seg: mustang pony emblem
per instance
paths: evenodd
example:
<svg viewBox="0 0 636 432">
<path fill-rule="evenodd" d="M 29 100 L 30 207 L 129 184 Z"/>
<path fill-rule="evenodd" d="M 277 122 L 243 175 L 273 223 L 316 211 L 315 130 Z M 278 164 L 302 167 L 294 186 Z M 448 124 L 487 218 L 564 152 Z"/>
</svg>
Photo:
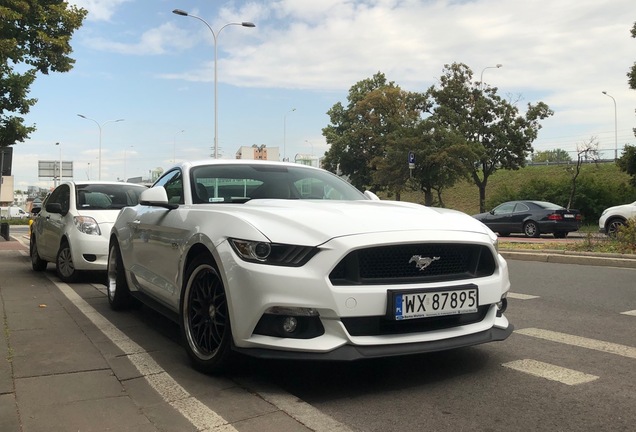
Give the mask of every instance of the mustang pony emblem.
<svg viewBox="0 0 636 432">
<path fill-rule="evenodd" d="M 421 271 L 425 269 L 433 262 L 440 259 L 440 257 L 423 257 L 419 255 L 415 255 L 410 258 L 409 263 L 414 262 L 416 263 L 416 267 Z"/>
</svg>

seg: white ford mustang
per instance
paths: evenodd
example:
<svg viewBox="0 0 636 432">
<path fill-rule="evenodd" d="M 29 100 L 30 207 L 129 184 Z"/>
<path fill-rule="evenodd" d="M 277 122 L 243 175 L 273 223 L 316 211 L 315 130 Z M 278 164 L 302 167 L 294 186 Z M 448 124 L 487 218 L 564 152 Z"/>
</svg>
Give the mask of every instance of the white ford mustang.
<svg viewBox="0 0 636 432">
<path fill-rule="evenodd" d="M 223 370 L 235 352 L 264 358 L 345 360 L 422 353 L 478 344 L 507 338 L 514 328 L 504 316 L 510 284 L 507 264 L 497 251 L 497 236 L 481 223 L 460 212 L 409 203 L 379 200 L 371 193 L 362 193 L 333 173 L 299 164 L 240 160 L 209 160 L 182 164 L 169 170 L 149 189 L 142 192 L 139 205 L 122 210 L 111 232 L 108 263 L 108 300 L 113 309 L 124 309 L 140 301 L 175 319 L 181 326 L 187 352 L 197 369 L 209 373 Z"/>
</svg>

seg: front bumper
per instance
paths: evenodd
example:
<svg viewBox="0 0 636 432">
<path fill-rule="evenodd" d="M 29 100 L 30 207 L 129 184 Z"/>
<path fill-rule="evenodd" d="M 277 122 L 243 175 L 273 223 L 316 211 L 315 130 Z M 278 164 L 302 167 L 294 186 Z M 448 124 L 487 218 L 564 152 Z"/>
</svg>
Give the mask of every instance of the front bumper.
<svg viewBox="0 0 636 432">
<path fill-rule="evenodd" d="M 514 330 L 514 325 L 510 324 L 505 328 L 494 328 L 484 331 L 448 339 L 425 342 L 420 342 L 404 344 L 363 346 L 344 345 L 332 351 L 324 353 L 284 351 L 279 350 L 254 348 L 246 349 L 233 346 L 233 350 L 244 355 L 266 359 L 287 360 L 345 361 L 352 361 L 366 359 L 411 355 L 441 351 L 477 345 L 490 342 L 506 340 Z"/>
</svg>

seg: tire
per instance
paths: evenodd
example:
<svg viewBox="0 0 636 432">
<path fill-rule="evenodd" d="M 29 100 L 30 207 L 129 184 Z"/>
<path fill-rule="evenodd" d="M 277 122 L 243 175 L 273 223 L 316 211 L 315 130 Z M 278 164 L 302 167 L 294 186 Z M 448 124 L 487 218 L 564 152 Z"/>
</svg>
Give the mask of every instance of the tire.
<svg viewBox="0 0 636 432">
<path fill-rule="evenodd" d="M 566 238 L 568 236 L 568 232 L 564 231 L 557 231 L 559 232 L 554 232 L 553 235 L 555 238 L 560 239 Z"/>
<path fill-rule="evenodd" d="M 185 275 L 180 308 L 180 319 L 181 333 L 186 351 L 192 362 L 195 369 L 205 373 L 218 373 L 224 371 L 229 364 L 232 356 L 231 343 L 232 338 L 227 303 L 224 286 L 216 266 L 209 254 L 195 258 L 188 266 Z"/>
<path fill-rule="evenodd" d="M 536 222 L 534 221 L 529 221 L 524 224 L 523 229 L 524 233 L 527 237 L 536 238 L 540 236 L 540 233 L 539 228 Z"/>
<path fill-rule="evenodd" d="M 47 261 L 41 259 L 38 252 L 37 245 L 35 238 L 36 237 L 32 235 L 30 238 L 30 254 L 33 271 L 42 271 L 46 270 L 47 266 Z"/>
<path fill-rule="evenodd" d="M 75 282 L 78 278 L 78 272 L 75 268 L 72 258 L 72 252 L 68 241 L 63 240 L 58 251 L 56 258 L 56 269 L 58 277 L 64 282 L 69 283 Z"/>
<path fill-rule="evenodd" d="M 621 227 L 625 225 L 625 221 L 624 220 L 615 218 L 616 219 L 611 219 L 606 225 L 606 232 L 608 236 L 612 238 L 616 238 L 618 231 Z"/>
<path fill-rule="evenodd" d="M 133 297 L 131 296 L 129 287 L 125 276 L 125 272 L 120 250 L 117 242 L 113 241 L 110 245 L 107 266 L 107 296 L 111 309 L 116 310 L 125 310 L 130 308 L 135 304 Z"/>
</svg>

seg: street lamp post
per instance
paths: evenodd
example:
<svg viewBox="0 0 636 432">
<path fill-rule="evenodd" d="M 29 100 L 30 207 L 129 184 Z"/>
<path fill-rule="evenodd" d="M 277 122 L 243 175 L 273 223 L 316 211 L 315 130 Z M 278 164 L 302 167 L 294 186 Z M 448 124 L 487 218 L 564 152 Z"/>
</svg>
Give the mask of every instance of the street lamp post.
<svg viewBox="0 0 636 432">
<path fill-rule="evenodd" d="M 54 187 L 57 187 L 57 179 L 59 176 L 59 182 L 61 185 L 62 181 L 62 148 L 60 143 L 56 141 L 55 145 L 60 147 L 59 148 L 59 155 L 60 153 L 59 160 L 59 167 L 57 171 L 58 177 L 55 176 L 55 171 L 54 174 Z"/>
<path fill-rule="evenodd" d="M 287 112 L 284 116 L 284 129 L 283 156 L 283 160 L 284 162 L 287 161 L 286 158 L 286 121 L 287 115 L 297 110 L 295 109 L 297 108 L 292 108 L 291 110 Z"/>
<path fill-rule="evenodd" d="M 617 156 L 618 152 L 617 129 L 617 107 L 615 98 L 609 94 L 605 91 L 602 91 L 602 93 L 609 97 L 613 100 L 614 106 L 615 127 L 615 162 L 618 158 Z"/>
<path fill-rule="evenodd" d="M 110 120 L 105 122 L 100 125 L 100 123 L 93 119 L 81 114 L 76 114 L 80 117 L 89 120 L 93 121 L 98 127 L 99 131 L 99 142 L 98 165 L 98 180 L 102 181 L 101 180 L 101 159 L 102 139 L 102 127 L 108 123 L 111 123 L 124 121 L 124 119 Z"/>
<path fill-rule="evenodd" d="M 124 152 L 124 172 L 123 181 L 126 182 L 127 182 L 127 174 L 126 170 L 127 164 L 127 150 L 125 147 Z M 135 146 L 131 145 L 130 145 L 129 149 L 130 147 L 131 149 Z"/>
<path fill-rule="evenodd" d="M 500 68 L 504 65 L 500 64 L 497 64 L 494 66 L 485 67 L 482 71 L 480 77 L 480 90 L 484 89 L 483 88 L 483 76 L 484 72 L 486 69 L 495 68 Z"/>
<path fill-rule="evenodd" d="M 185 130 L 180 130 L 174 134 L 173 147 L 173 165 L 176 161 L 176 138 L 177 134 L 185 132 Z"/>
<path fill-rule="evenodd" d="M 214 158 L 218 160 L 218 97 L 217 86 L 218 82 L 217 67 L 217 37 L 224 28 L 231 25 L 237 25 L 251 28 L 255 27 L 255 24 L 251 22 L 234 22 L 225 24 L 215 33 L 207 21 L 200 17 L 179 9 L 176 9 L 171 12 L 178 15 L 191 17 L 197 19 L 205 24 L 212 34 L 214 42 Z"/>
</svg>

